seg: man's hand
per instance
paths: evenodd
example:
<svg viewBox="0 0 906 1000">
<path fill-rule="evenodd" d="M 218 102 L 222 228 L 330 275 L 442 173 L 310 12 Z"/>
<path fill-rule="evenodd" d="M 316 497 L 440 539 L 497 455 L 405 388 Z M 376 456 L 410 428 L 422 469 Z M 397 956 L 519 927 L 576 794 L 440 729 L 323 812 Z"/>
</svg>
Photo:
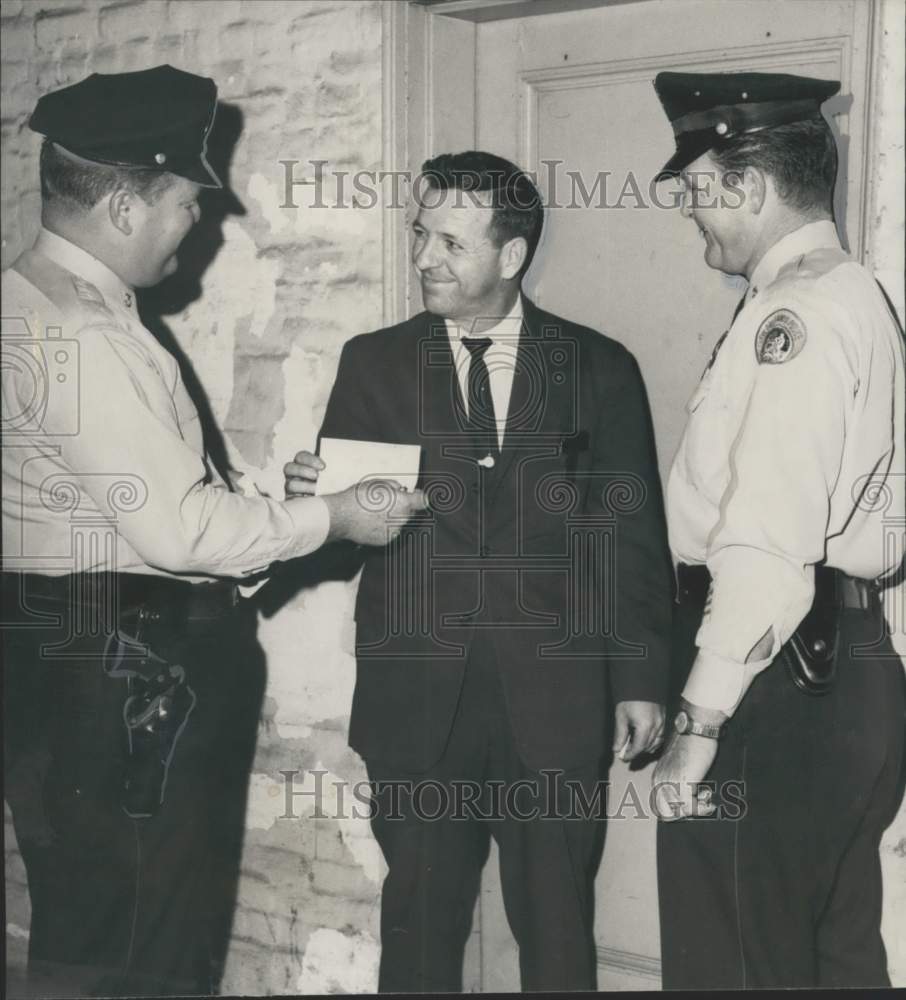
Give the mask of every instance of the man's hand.
<svg viewBox="0 0 906 1000">
<path fill-rule="evenodd" d="M 713 814 L 716 807 L 711 801 L 711 792 L 709 788 L 698 788 L 699 783 L 703 781 L 712 765 L 718 750 L 718 741 L 707 737 L 689 734 L 680 735 L 674 732 L 663 755 L 654 769 L 652 781 L 655 811 L 661 820 L 668 821 L 695 816 L 701 817 Z"/>
<path fill-rule="evenodd" d="M 317 456 L 304 450 L 296 454 L 293 460 L 284 466 L 285 486 L 285 498 L 289 500 L 297 497 L 314 495 L 315 488 L 319 473 L 326 467 L 324 462 Z"/>
<path fill-rule="evenodd" d="M 660 744 L 663 738 L 665 719 L 664 706 L 660 703 L 644 701 L 622 701 L 617 703 L 615 711 L 615 727 L 613 745 L 614 752 L 623 760 L 630 761 L 643 752 L 653 752 Z"/>
<path fill-rule="evenodd" d="M 344 540 L 371 545 L 385 545 L 397 537 L 406 521 L 416 512 L 426 507 L 424 493 L 419 489 L 408 494 L 397 482 L 376 479 L 364 481 L 338 493 L 321 495 L 329 507 L 330 525 L 327 541 Z"/>
</svg>

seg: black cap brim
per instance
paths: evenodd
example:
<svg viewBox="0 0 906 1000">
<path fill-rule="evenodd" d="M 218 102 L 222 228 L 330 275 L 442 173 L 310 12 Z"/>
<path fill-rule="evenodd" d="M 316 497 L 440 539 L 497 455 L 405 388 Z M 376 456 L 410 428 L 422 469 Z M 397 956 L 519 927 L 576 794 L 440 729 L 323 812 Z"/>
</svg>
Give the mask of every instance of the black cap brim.
<svg viewBox="0 0 906 1000">
<path fill-rule="evenodd" d="M 223 184 L 205 157 L 201 156 L 197 162 L 189 165 L 184 169 L 170 169 L 174 173 L 207 188 L 222 189 Z"/>
<path fill-rule="evenodd" d="M 711 129 L 685 134 L 677 138 L 677 147 L 674 153 L 655 177 L 655 183 L 671 177 L 677 176 L 690 164 L 719 144 L 720 140 Z"/>
<path fill-rule="evenodd" d="M 161 173 L 170 173 L 196 183 L 205 188 L 222 189 L 223 185 L 220 179 L 203 155 L 181 163 L 168 162 L 161 166 L 152 168 L 134 163 L 108 155 L 102 156 L 90 150 L 69 148 L 59 143 L 54 143 L 59 148 L 83 161 L 127 169 L 159 169 Z"/>
</svg>

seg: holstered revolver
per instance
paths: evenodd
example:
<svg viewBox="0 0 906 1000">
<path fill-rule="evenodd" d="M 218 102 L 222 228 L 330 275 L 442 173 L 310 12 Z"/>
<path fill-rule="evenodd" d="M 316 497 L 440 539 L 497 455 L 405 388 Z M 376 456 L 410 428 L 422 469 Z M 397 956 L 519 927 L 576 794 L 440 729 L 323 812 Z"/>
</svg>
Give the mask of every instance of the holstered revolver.
<svg viewBox="0 0 906 1000">
<path fill-rule="evenodd" d="M 131 818 L 147 818 L 157 814 L 164 800 L 168 773 L 178 741 L 196 704 L 196 692 L 187 684 L 184 667 L 163 658 L 148 643 L 153 622 L 161 616 L 143 606 L 136 611 L 135 635 L 131 635 L 119 628 L 109 641 L 104 668 L 109 677 L 127 678 L 127 696 L 123 706 L 123 720 L 126 732 L 128 753 L 121 794 L 121 807 Z"/>
</svg>

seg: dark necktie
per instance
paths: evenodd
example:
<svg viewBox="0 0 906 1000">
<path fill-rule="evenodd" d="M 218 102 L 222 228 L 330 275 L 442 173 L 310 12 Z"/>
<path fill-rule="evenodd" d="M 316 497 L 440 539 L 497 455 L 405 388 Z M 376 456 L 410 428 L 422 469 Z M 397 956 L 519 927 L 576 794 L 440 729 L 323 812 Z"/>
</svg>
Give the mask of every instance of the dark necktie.
<svg viewBox="0 0 906 1000">
<path fill-rule="evenodd" d="M 490 338 L 473 338 L 463 337 L 462 342 L 471 354 L 467 383 L 467 403 L 468 417 L 467 426 L 474 435 L 480 438 L 490 437 L 493 442 L 493 449 L 497 452 L 497 429 L 488 369 L 484 356 L 491 343 Z"/>
</svg>

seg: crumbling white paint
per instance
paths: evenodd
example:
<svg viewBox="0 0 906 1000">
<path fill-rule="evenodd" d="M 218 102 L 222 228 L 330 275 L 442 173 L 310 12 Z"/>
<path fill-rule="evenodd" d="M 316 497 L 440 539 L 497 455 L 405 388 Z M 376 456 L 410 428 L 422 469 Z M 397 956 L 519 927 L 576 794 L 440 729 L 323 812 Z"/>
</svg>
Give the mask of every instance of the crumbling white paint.
<svg viewBox="0 0 906 1000">
<path fill-rule="evenodd" d="M 312 726 L 344 716 L 348 711 L 354 687 L 354 660 L 338 650 L 338 636 L 344 637 L 343 646 L 350 642 L 352 593 L 343 581 L 330 581 L 308 591 L 273 618 L 261 618 L 259 625 L 259 640 L 268 652 L 268 694 L 278 705 L 274 722 L 281 738 L 298 738 L 299 725 Z"/>
<path fill-rule="evenodd" d="M 379 954 L 379 943 L 368 933 L 361 932 L 349 935 L 330 929 L 317 929 L 309 938 L 302 959 L 302 971 L 296 982 L 296 989 L 301 995 L 344 993 L 372 993 L 376 991 Z"/>
<path fill-rule="evenodd" d="M 285 810 L 285 798 L 283 786 L 268 776 L 260 773 L 253 773 L 249 785 L 246 824 L 247 829 L 270 829 Z"/>
<path fill-rule="evenodd" d="M 285 209 L 281 209 L 279 205 L 284 204 L 285 190 L 280 188 L 278 184 L 271 182 L 264 174 L 256 172 L 251 175 L 247 187 L 248 196 L 257 202 L 262 216 L 270 228 L 270 234 L 275 235 L 283 231 L 289 223 L 289 217 Z"/>
</svg>

